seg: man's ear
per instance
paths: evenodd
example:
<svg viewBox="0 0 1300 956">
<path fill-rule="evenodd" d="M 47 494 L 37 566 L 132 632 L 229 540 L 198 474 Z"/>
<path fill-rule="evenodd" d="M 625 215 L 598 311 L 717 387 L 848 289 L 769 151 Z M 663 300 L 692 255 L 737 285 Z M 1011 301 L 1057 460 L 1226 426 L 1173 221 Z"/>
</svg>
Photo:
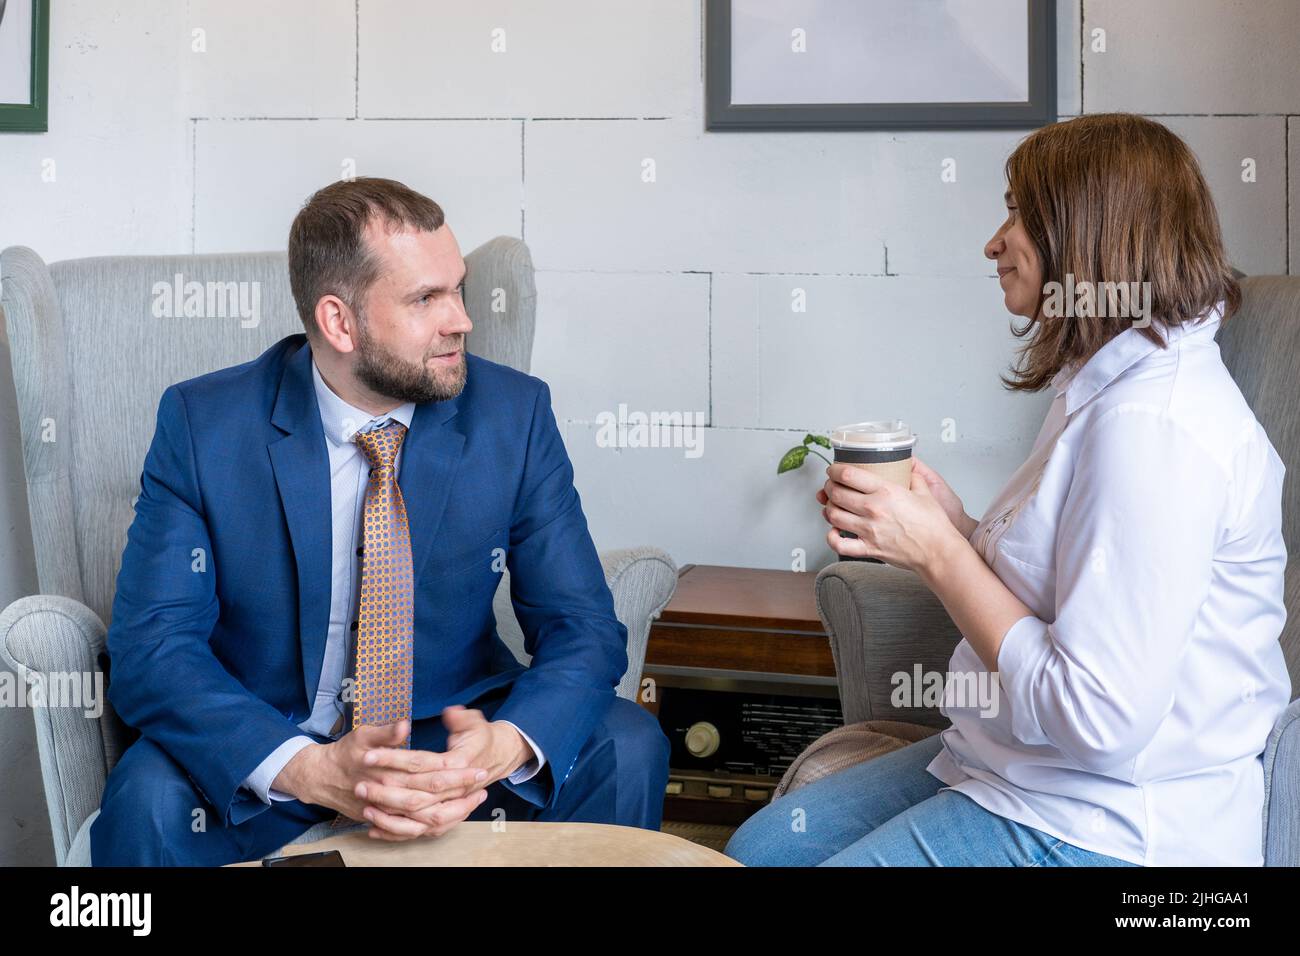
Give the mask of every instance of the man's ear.
<svg viewBox="0 0 1300 956">
<path fill-rule="evenodd" d="M 329 293 L 321 297 L 317 302 L 314 313 L 317 327 L 322 337 L 339 353 L 349 353 L 356 349 L 356 317 L 350 308 L 338 297 Z"/>
</svg>

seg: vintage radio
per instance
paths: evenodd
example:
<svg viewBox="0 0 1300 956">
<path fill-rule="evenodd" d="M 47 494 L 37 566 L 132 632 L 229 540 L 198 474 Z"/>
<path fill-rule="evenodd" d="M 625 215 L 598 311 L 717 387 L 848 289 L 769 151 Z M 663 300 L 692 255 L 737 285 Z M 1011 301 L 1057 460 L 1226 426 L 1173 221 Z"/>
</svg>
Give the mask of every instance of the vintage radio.
<svg viewBox="0 0 1300 956">
<path fill-rule="evenodd" d="M 641 702 L 657 716 L 672 745 L 671 770 L 665 801 L 665 821 L 737 824 L 768 802 L 786 769 L 810 743 L 843 723 L 829 641 L 816 609 L 813 573 L 687 564 L 681 569 L 676 593 L 649 632 Z"/>
</svg>

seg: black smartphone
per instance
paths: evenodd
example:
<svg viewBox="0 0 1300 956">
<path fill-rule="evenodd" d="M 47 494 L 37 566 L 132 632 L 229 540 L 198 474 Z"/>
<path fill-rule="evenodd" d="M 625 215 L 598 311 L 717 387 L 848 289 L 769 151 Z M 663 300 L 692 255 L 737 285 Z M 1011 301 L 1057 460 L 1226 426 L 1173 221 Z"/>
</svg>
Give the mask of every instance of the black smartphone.
<svg viewBox="0 0 1300 956">
<path fill-rule="evenodd" d="M 340 852 L 336 850 L 263 859 L 262 865 L 266 867 L 345 867 L 346 865 Z"/>
</svg>

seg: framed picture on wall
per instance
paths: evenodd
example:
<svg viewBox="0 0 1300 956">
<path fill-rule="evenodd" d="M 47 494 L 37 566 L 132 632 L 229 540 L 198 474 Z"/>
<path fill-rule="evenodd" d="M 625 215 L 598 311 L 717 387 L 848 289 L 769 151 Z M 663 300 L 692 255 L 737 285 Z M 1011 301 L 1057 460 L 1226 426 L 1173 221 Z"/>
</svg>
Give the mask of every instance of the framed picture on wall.
<svg viewBox="0 0 1300 956">
<path fill-rule="evenodd" d="M 705 0 L 706 130 L 1014 129 L 1040 127 L 1056 120 L 1055 0 Z"/>
<path fill-rule="evenodd" d="M 49 0 L 0 0 L 0 131 L 45 132 L 48 126 L 49 4 Z"/>
</svg>

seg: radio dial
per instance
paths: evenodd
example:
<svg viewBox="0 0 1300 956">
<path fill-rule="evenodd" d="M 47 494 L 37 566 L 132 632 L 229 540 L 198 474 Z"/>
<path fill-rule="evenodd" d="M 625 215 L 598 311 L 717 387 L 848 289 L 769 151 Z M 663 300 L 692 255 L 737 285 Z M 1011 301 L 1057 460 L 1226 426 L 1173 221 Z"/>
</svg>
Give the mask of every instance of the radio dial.
<svg viewBox="0 0 1300 956">
<path fill-rule="evenodd" d="M 720 745 L 720 734 L 716 726 L 706 721 L 701 721 L 691 725 L 686 734 L 685 743 L 689 753 L 694 757 L 701 758 L 710 756 L 716 752 Z"/>
</svg>

